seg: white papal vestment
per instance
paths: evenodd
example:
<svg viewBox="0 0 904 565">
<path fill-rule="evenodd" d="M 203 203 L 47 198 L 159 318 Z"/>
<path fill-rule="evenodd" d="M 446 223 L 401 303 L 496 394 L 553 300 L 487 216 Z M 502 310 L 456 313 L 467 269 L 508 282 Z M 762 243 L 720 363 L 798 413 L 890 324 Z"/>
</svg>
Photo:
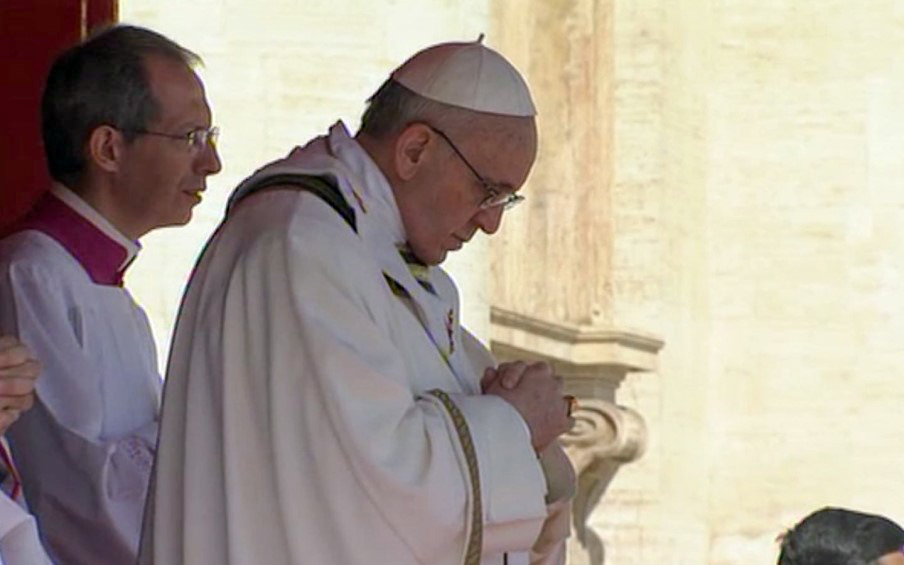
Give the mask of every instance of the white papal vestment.
<svg viewBox="0 0 904 565">
<path fill-rule="evenodd" d="M 575 477 L 558 445 L 549 450 L 543 466 L 531 448 L 528 427 L 514 408 L 501 398 L 480 394 L 479 377 L 492 360 L 487 351 L 458 325 L 459 302 L 453 282 L 438 268 L 429 269 L 438 297 L 416 282 L 397 249 L 406 239 L 390 187 L 378 169 L 340 123 L 325 136 L 262 170 L 236 190 L 228 216 L 206 248 L 193 275 L 180 312 L 167 373 L 159 450 L 142 540 L 141 563 L 200 565 L 315 564 L 460 565 L 476 527 L 482 534 L 476 562 L 489 563 L 525 563 L 543 528 L 546 562 L 561 563 L 567 527 L 567 502 Z M 327 203 L 309 192 L 287 189 L 246 192 L 256 179 L 289 171 L 326 175 L 336 180 L 346 201 L 355 208 L 357 234 Z M 394 280 L 410 298 L 402 298 L 386 281 Z"/>
<path fill-rule="evenodd" d="M 36 384 L 36 403 L 7 432 L 25 489 L 25 495 L 52 558 L 63 564 L 101 565 L 135 563 L 145 497 L 156 439 L 158 407 L 162 384 L 156 365 L 156 351 L 146 316 L 121 285 L 121 273 L 137 251 L 137 244 L 130 241 L 76 195 L 58 185 L 27 215 L 21 230 L 0 241 L 0 332 L 16 334 L 34 353 L 44 368 Z"/>
</svg>

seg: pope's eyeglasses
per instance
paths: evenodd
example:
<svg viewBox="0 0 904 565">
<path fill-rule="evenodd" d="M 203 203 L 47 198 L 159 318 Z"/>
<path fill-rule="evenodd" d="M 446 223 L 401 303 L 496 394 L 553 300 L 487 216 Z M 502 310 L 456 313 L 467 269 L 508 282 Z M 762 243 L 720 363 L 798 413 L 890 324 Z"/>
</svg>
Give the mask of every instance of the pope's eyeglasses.
<svg viewBox="0 0 904 565">
<path fill-rule="evenodd" d="M 512 192 L 508 189 L 504 188 L 480 175 L 445 132 L 425 122 L 425 125 L 445 141 L 458 157 L 474 175 L 480 184 L 488 194 L 486 198 L 479 205 L 480 209 L 483 210 L 500 207 L 507 211 L 523 201 L 525 197 Z"/>
</svg>

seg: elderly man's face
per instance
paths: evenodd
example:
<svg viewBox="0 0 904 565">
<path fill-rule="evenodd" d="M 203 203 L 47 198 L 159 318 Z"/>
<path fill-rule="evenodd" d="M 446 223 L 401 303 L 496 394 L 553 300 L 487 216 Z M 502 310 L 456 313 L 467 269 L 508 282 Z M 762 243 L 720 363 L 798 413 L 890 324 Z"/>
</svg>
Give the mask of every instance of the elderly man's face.
<svg viewBox="0 0 904 565">
<path fill-rule="evenodd" d="M 426 127 L 424 131 L 428 138 L 425 150 L 425 166 L 419 173 L 415 189 L 406 191 L 406 196 L 398 201 L 409 244 L 417 257 L 426 264 L 440 264 L 449 252 L 460 249 L 479 229 L 490 235 L 498 230 L 504 210 L 501 206 L 486 208 L 480 206 L 490 195 L 483 181 L 487 181 L 510 192 L 516 192 L 524 184 L 536 155 L 536 134 L 533 121 L 522 120 L 510 126 L 488 131 L 459 134 L 458 139 L 452 131 L 445 135 L 433 127 Z"/>
<path fill-rule="evenodd" d="M 127 223 L 134 238 L 160 226 L 183 224 L 190 220 L 193 208 L 202 200 L 200 194 L 206 189 L 206 177 L 219 171 L 222 165 L 213 143 L 190 144 L 188 138 L 190 132 L 207 130 L 211 125 L 211 113 L 200 81 L 193 71 L 181 62 L 159 57 L 149 57 L 146 61 L 146 71 L 151 90 L 160 110 L 159 117 L 147 126 L 148 134 L 141 134 L 127 146 L 123 167 L 118 182 L 120 189 L 119 209 L 128 218 Z"/>
</svg>

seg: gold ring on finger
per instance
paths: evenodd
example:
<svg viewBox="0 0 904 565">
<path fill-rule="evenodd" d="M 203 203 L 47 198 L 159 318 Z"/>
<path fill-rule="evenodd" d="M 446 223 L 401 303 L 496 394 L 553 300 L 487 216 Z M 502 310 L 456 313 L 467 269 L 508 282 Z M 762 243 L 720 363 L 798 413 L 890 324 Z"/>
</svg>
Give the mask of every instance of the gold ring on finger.
<svg viewBox="0 0 904 565">
<path fill-rule="evenodd" d="M 567 416 L 571 417 L 575 411 L 579 408 L 579 403 L 575 396 L 571 395 L 566 395 L 562 397 L 567 402 Z"/>
</svg>

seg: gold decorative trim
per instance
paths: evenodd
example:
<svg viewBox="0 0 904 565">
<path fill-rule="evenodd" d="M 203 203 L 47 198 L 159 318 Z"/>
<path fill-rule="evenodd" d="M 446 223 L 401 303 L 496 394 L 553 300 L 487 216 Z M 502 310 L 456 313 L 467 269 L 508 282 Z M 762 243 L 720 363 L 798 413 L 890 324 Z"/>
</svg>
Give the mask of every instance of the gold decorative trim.
<svg viewBox="0 0 904 565">
<path fill-rule="evenodd" d="M 462 413 L 446 392 L 437 389 L 427 392 L 439 400 L 446 409 L 455 427 L 465 457 L 472 489 L 472 497 L 470 530 L 464 556 L 464 565 L 479 565 L 481 561 L 483 525 L 482 510 L 482 498 L 480 484 L 479 471 L 476 452 L 468 425 Z"/>
</svg>

